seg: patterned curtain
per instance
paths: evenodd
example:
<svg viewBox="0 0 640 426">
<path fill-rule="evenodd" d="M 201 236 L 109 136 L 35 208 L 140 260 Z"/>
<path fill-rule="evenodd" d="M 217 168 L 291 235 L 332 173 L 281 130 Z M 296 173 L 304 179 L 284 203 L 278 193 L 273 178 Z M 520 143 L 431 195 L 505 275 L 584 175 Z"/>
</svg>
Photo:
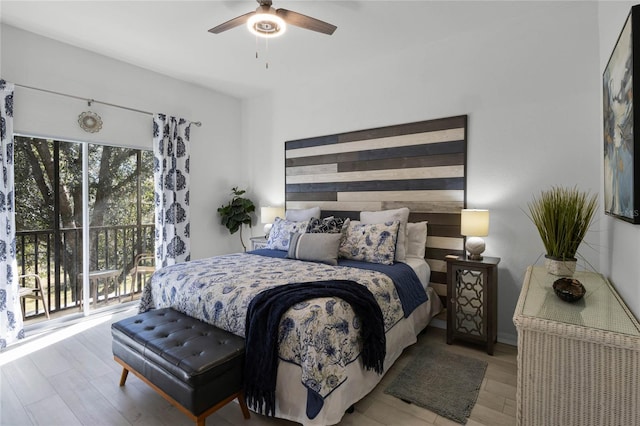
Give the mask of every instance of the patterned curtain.
<svg viewBox="0 0 640 426">
<path fill-rule="evenodd" d="M 154 167 L 155 236 L 155 249 L 156 267 L 162 267 L 190 260 L 189 179 L 189 152 L 190 122 L 184 119 L 160 114 L 154 114 L 153 121 Z"/>
<path fill-rule="evenodd" d="M 4 348 L 9 344 L 24 337 L 24 333 L 18 288 L 16 252 L 14 196 L 14 161 L 13 154 L 14 150 L 13 135 L 13 101 L 14 85 L 0 78 L 0 161 L 2 168 L 2 175 L 0 179 L 0 348 Z"/>
</svg>

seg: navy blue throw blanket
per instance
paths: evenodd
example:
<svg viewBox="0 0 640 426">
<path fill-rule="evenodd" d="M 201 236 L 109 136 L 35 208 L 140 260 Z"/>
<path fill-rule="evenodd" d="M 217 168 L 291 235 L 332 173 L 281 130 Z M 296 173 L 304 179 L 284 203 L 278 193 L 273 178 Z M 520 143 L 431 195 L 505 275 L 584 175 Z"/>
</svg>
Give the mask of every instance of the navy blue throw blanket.
<svg viewBox="0 0 640 426">
<path fill-rule="evenodd" d="M 337 297 L 349 303 L 361 321 L 361 333 L 363 341 L 363 348 L 361 354 L 363 366 L 382 375 L 386 353 L 386 339 L 382 312 L 373 295 L 365 286 L 349 280 L 330 280 L 326 281 L 295 283 L 276 287 L 261 292 L 250 302 L 247 313 L 245 334 L 246 344 L 244 390 L 247 403 L 259 412 L 268 415 L 275 415 L 275 390 L 277 373 L 279 324 L 282 316 L 291 306 L 306 300 L 322 297 Z M 311 420 L 318 414 L 324 403 L 323 398 L 313 390 L 308 388 L 307 405 L 307 415 Z"/>
<path fill-rule="evenodd" d="M 420 305 L 428 300 L 427 295 L 414 270 L 408 265 L 401 262 L 397 262 L 391 265 L 379 264 L 343 259 L 338 259 L 338 266 L 353 267 L 361 269 L 373 270 L 384 273 L 392 279 L 402 305 L 405 319 Z M 287 251 L 274 250 L 268 249 L 258 249 L 248 253 L 269 257 L 280 258 L 286 258 Z"/>
</svg>

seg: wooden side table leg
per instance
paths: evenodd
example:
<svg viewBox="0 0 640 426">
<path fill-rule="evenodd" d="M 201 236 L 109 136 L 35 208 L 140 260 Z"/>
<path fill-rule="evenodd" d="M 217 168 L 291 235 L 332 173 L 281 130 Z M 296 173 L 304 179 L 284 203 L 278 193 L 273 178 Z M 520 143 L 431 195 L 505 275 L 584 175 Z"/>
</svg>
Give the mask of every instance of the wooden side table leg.
<svg viewBox="0 0 640 426">
<path fill-rule="evenodd" d="M 493 338 L 490 337 L 487 346 L 487 353 L 492 356 L 494 355 L 494 347 L 495 343 Z"/>
</svg>

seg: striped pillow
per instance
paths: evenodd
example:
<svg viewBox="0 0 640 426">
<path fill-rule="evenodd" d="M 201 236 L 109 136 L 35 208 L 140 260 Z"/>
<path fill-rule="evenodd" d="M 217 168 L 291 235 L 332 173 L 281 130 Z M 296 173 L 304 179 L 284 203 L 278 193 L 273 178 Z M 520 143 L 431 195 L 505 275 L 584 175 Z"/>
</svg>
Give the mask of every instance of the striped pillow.
<svg viewBox="0 0 640 426">
<path fill-rule="evenodd" d="M 287 257 L 293 259 L 324 263 L 337 266 L 338 250 L 341 238 L 341 233 L 291 233 Z"/>
</svg>

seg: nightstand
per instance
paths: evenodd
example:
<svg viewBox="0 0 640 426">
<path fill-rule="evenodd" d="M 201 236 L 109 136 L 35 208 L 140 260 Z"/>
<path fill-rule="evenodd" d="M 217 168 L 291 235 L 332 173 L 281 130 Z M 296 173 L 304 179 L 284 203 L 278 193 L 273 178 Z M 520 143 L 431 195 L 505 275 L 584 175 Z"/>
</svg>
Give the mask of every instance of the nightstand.
<svg viewBox="0 0 640 426">
<path fill-rule="evenodd" d="M 465 257 L 447 258 L 447 344 L 451 344 L 455 338 L 482 344 L 486 344 L 488 354 L 492 356 L 497 336 L 497 268 L 500 258 L 492 257 L 485 257 L 481 260 L 471 260 Z"/>
<path fill-rule="evenodd" d="M 266 248 L 267 243 L 268 239 L 264 236 L 261 236 L 257 237 L 252 237 L 250 238 L 251 244 L 251 250 L 263 249 Z"/>
</svg>

